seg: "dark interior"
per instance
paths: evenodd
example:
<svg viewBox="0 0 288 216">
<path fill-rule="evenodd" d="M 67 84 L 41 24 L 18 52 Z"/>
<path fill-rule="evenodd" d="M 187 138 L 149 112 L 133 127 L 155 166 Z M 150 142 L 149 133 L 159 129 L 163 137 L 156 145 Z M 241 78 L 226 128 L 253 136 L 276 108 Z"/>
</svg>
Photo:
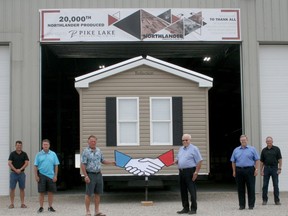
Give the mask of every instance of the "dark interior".
<svg viewBox="0 0 288 216">
<path fill-rule="evenodd" d="M 239 145 L 239 137 L 242 132 L 241 78 L 240 57 L 240 44 L 226 43 L 183 43 L 155 42 L 113 43 L 78 43 L 80 44 L 58 43 L 41 44 L 41 50 L 42 66 L 41 64 L 42 89 L 41 122 L 42 138 L 48 138 L 51 142 L 51 149 L 58 153 L 61 165 L 59 175 L 59 188 L 64 190 L 73 188 L 81 185 L 81 178 L 79 174 L 79 169 L 75 169 L 74 155 L 79 152 L 79 97 L 74 85 L 74 78 L 99 69 L 100 65 L 108 66 L 138 56 L 143 56 L 148 55 L 183 67 L 209 76 L 214 79 L 213 86 L 209 92 L 210 159 L 211 171 L 208 179 L 224 182 L 233 182 L 230 157 L 235 146 Z M 212 57 L 209 62 L 202 61 L 205 56 Z"/>
</svg>

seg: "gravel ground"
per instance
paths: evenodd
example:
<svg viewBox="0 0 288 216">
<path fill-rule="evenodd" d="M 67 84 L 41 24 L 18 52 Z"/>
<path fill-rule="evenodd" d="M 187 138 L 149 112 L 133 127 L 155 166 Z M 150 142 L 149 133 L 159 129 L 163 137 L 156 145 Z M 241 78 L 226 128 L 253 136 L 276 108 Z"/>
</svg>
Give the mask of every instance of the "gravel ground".
<svg viewBox="0 0 288 216">
<path fill-rule="evenodd" d="M 159 191 L 153 191 L 148 194 L 149 201 L 153 201 L 153 205 L 149 206 L 145 206 L 141 204 L 141 201 L 145 201 L 145 193 L 137 191 L 131 192 L 123 192 L 119 191 L 106 193 L 102 195 L 100 208 L 102 212 L 109 216 L 122 216 L 127 215 L 148 216 L 155 215 L 160 216 L 179 215 L 175 212 L 182 209 L 179 192 L 175 190 L 169 191 L 161 190 Z M 272 195 L 270 192 L 269 196 L 271 200 L 266 206 L 261 206 L 261 194 L 256 194 L 256 205 L 254 210 L 238 210 L 238 203 L 237 194 L 234 190 L 222 191 L 214 191 L 198 190 L 198 208 L 197 215 L 201 216 L 238 216 L 243 215 L 250 216 L 269 216 L 273 215 L 282 216 L 288 216 L 287 206 L 288 200 L 288 193 L 286 192 L 281 193 L 281 206 L 276 206 L 272 201 Z M 84 195 L 78 191 L 75 193 L 63 193 L 63 192 L 55 194 L 53 206 L 57 212 L 51 213 L 47 211 L 47 196 L 45 196 L 44 211 L 41 215 L 54 215 L 85 216 Z M 25 216 L 38 215 L 37 210 L 39 207 L 37 196 L 27 197 L 26 200 L 27 209 L 21 209 L 20 204 L 19 197 L 16 197 L 14 209 L 8 209 L 9 201 L 9 196 L 0 196 L 0 215 L 10 215 Z"/>
</svg>

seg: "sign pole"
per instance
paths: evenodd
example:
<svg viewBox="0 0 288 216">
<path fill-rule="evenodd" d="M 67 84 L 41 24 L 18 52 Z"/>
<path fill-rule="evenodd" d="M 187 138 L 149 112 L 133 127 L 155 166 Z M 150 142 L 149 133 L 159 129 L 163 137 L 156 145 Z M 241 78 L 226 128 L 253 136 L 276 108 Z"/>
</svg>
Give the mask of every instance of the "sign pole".
<svg viewBox="0 0 288 216">
<path fill-rule="evenodd" d="M 144 206 L 149 206 L 153 205 L 153 201 L 148 201 L 148 191 L 149 181 L 148 176 L 145 176 L 145 201 L 143 201 L 140 203 Z"/>
</svg>

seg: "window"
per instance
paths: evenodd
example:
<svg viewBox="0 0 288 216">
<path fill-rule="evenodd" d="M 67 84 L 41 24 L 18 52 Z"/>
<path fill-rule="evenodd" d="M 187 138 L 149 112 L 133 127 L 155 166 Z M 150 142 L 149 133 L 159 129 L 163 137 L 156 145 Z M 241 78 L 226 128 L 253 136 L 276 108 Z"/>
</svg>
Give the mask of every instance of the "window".
<svg viewBox="0 0 288 216">
<path fill-rule="evenodd" d="M 117 100 L 117 144 L 118 146 L 129 145 L 127 146 L 134 145 L 139 145 L 139 98 L 137 97 L 118 97 Z"/>
<path fill-rule="evenodd" d="M 172 145 L 172 112 L 172 98 L 170 97 L 151 97 L 150 100 L 150 141 L 151 145 Z"/>
<path fill-rule="evenodd" d="M 139 97 L 106 97 L 106 146 L 127 146 L 140 145 L 139 112 Z M 182 97 L 150 97 L 150 145 L 182 145 L 182 141 L 183 128 Z"/>
</svg>

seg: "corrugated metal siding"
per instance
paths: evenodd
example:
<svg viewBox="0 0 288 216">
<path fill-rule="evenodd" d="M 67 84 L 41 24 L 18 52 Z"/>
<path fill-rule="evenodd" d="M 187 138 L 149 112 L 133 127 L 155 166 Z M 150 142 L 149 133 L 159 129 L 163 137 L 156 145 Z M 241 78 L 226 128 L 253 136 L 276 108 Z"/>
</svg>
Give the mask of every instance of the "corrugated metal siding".
<svg viewBox="0 0 288 216">
<path fill-rule="evenodd" d="M 207 161 L 209 157 L 208 141 L 207 136 L 208 130 L 207 95 L 208 93 L 206 88 L 199 88 L 198 84 L 171 74 L 146 66 L 142 66 L 137 68 L 100 80 L 90 84 L 89 89 L 82 89 L 81 93 L 82 109 L 81 107 L 82 117 L 82 121 L 81 134 L 83 134 L 82 147 L 87 147 L 87 137 L 91 134 L 95 134 L 98 138 L 99 146 L 107 159 L 114 160 L 114 150 L 116 149 L 135 158 L 140 157 L 146 157 L 155 158 L 165 152 L 173 148 L 175 149 L 175 156 L 180 146 L 150 146 L 150 123 L 149 100 L 151 96 L 183 96 L 183 125 L 184 133 L 191 133 L 193 142 L 199 147 L 205 162 L 203 164 L 201 172 L 208 173 Z M 139 96 L 140 112 L 140 146 L 130 147 L 106 147 L 105 97 L 116 97 L 118 96 Z M 105 174 L 110 174 L 121 173 L 118 168 L 110 167 L 106 166 L 103 172 Z M 166 173 L 177 173 L 176 165 L 162 170 L 161 174 Z M 140 72 L 152 75 L 136 75 Z"/>
<path fill-rule="evenodd" d="M 242 77 L 242 97 L 243 101 L 242 106 L 243 120 L 242 129 L 243 133 L 247 134 L 251 143 L 255 144 L 259 143 L 259 129 L 260 125 L 259 110 L 258 111 L 259 103 L 259 86 L 257 74 L 258 69 L 258 65 L 256 64 L 258 56 L 257 31 L 257 26 L 255 12 L 256 10 L 255 1 L 241 1 L 241 33 L 241 37 L 243 41 L 242 46 L 241 60 L 244 62 L 241 73 Z"/>
<path fill-rule="evenodd" d="M 11 108 L 10 104 L 11 96 L 10 67 L 10 46 L 4 46 L 0 45 L 0 151 L 0 171 L 2 179 L 0 183 L 0 196 L 9 195 L 9 174 L 7 166 L 7 159 L 10 153 L 9 145 L 10 139 L 10 120 Z"/>
<path fill-rule="evenodd" d="M 269 0 L 271 1 L 263 0 L 256 0 L 256 8 L 257 30 L 257 41 L 266 41 L 270 42 L 275 41 L 283 41 L 287 42 L 288 38 L 288 27 L 287 23 L 288 19 L 288 0 Z"/>
</svg>

